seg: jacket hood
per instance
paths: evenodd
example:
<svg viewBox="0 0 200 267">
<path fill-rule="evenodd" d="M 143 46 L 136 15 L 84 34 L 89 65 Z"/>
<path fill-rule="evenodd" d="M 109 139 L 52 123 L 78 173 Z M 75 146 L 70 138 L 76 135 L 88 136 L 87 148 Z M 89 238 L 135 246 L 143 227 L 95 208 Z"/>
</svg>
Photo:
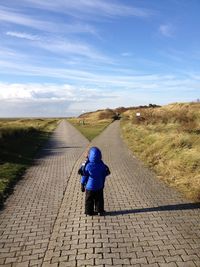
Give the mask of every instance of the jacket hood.
<svg viewBox="0 0 200 267">
<path fill-rule="evenodd" d="M 89 152 L 89 161 L 92 162 L 97 162 L 101 161 L 102 157 L 101 151 L 96 147 L 92 147 Z"/>
</svg>

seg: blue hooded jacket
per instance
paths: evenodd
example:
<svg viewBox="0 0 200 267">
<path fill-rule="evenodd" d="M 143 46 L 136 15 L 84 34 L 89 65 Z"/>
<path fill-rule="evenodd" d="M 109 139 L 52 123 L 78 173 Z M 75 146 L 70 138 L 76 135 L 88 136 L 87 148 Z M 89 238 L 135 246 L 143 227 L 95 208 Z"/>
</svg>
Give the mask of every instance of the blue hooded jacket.
<svg viewBox="0 0 200 267">
<path fill-rule="evenodd" d="M 83 175 L 81 179 L 81 184 L 83 184 L 87 190 L 91 190 L 96 191 L 104 188 L 104 185 L 106 176 L 110 174 L 110 172 L 107 166 L 103 163 L 102 159 L 102 155 L 100 150 L 96 147 L 92 147 L 89 152 L 88 159 L 89 160 L 86 166 L 85 167 Z"/>
</svg>

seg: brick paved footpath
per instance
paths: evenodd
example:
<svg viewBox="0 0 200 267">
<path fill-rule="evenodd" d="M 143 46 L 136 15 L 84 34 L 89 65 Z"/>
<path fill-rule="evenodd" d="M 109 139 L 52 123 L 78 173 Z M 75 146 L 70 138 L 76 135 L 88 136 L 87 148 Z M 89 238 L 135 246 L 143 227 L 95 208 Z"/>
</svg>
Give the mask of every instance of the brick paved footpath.
<svg viewBox="0 0 200 267">
<path fill-rule="evenodd" d="M 45 253 L 47 249 L 55 221 L 61 205 L 68 181 L 75 163 L 82 153 L 84 152 L 88 142 L 84 137 L 69 124 L 62 120 L 49 142 L 42 152 L 39 159 L 36 161 L 34 166 L 28 169 L 23 179 L 19 181 L 15 188 L 14 192 L 7 201 L 4 209 L 0 214 L 0 266 L 41 266 Z M 15 264 L 21 262 L 21 264 Z"/>
<path fill-rule="evenodd" d="M 152 173 L 141 164 L 129 151 L 120 138 L 119 129 L 119 122 L 114 122 L 102 134 L 93 141 L 91 145 L 97 145 L 102 149 L 104 162 L 109 165 L 112 173 L 107 179 L 105 191 L 105 202 L 106 216 L 95 216 L 89 217 L 84 215 L 84 194 L 80 190 L 80 178 L 77 174 L 77 170 L 83 158 L 82 153 L 87 143 L 70 125 L 62 123 L 61 128 L 66 128 L 66 138 L 62 138 L 62 145 L 52 144 L 47 155 L 41 158 L 36 166 L 31 167 L 25 178 L 17 185 L 14 195 L 10 197 L 1 215 L 3 236 L 1 252 L 1 265 L 6 266 L 64 266 L 76 267 L 81 266 L 97 266 L 101 267 L 114 266 L 119 267 L 126 266 L 181 266 L 190 267 L 195 266 L 200 267 L 200 209 L 198 205 L 191 204 L 176 192 L 157 180 Z M 58 142 L 60 137 L 55 135 L 51 142 Z M 68 148 L 62 147 L 66 141 Z M 60 133 L 59 128 L 56 135 Z"/>
</svg>

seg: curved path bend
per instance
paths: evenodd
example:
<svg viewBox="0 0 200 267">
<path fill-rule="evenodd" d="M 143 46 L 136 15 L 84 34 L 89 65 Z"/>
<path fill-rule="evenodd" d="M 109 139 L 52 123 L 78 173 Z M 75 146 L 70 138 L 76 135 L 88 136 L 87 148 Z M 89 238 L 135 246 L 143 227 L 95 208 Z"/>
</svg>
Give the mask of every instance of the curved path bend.
<svg viewBox="0 0 200 267">
<path fill-rule="evenodd" d="M 61 266 L 65 267 L 94 266 L 104 267 L 111 266 L 121 267 L 126 266 L 159 266 L 164 267 L 183 266 L 187 267 L 200 266 L 200 205 L 189 203 L 175 191 L 156 179 L 153 173 L 148 170 L 134 157 L 120 138 L 119 122 L 112 123 L 100 136 L 93 140 L 92 144 L 100 147 L 103 153 L 103 159 L 109 166 L 112 174 L 107 178 L 105 190 L 105 202 L 106 216 L 99 216 L 85 217 L 84 212 L 84 194 L 80 190 L 80 177 L 76 174 L 83 158 L 83 152 L 89 143 L 68 123 L 62 122 L 53 136 L 49 145 L 43 152 L 44 154 L 33 167 L 28 170 L 23 180 L 19 182 L 14 193 L 8 200 L 5 208 L 0 215 L 2 236 L 0 249 L 1 253 L 0 265 L 5 266 Z"/>
</svg>

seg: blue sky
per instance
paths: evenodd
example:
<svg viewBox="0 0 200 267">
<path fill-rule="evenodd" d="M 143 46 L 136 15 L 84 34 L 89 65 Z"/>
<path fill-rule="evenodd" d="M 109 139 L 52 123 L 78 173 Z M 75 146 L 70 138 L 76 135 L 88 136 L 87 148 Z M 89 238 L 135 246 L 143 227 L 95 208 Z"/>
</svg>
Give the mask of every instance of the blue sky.
<svg viewBox="0 0 200 267">
<path fill-rule="evenodd" d="M 121 106 L 133 106 L 154 103 L 163 105 L 168 103 L 193 101 L 200 97 L 200 36 L 199 32 L 200 20 L 200 0 L 194 0 L 106 0 L 18 0 L 12 1 L 0 0 L 0 117 L 27 116 L 68 116 L 77 115 L 83 112 L 104 108 L 113 108 Z"/>
</svg>

